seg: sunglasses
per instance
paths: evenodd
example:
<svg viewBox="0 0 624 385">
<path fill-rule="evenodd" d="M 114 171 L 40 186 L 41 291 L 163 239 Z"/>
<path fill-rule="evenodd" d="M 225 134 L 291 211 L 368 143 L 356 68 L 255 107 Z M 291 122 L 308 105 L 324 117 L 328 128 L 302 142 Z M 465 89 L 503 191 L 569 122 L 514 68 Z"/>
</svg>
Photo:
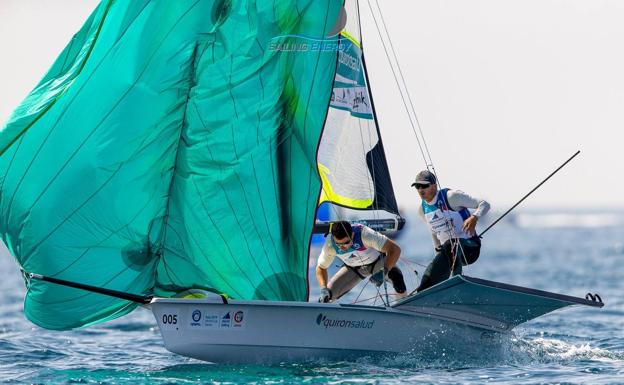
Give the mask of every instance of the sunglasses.
<svg viewBox="0 0 624 385">
<path fill-rule="evenodd" d="M 430 187 L 432 185 L 428 184 L 415 184 L 415 188 L 418 189 L 426 189 Z"/>
<path fill-rule="evenodd" d="M 346 239 L 348 240 L 344 242 L 339 242 L 334 239 L 334 243 L 338 246 L 345 246 L 349 245 L 352 241 L 350 239 Z"/>
</svg>

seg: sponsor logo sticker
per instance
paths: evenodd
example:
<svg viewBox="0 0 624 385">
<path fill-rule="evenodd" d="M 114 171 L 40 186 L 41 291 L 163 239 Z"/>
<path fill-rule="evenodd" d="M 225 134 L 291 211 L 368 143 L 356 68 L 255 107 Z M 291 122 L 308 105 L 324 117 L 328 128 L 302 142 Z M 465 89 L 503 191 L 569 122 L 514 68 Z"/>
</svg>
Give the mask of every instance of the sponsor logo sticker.
<svg viewBox="0 0 624 385">
<path fill-rule="evenodd" d="M 201 312 L 199 309 L 196 309 L 192 311 L 191 316 L 191 321 L 190 325 L 195 327 L 200 326 L 201 326 L 202 313 Z"/>
<path fill-rule="evenodd" d="M 229 328 L 231 325 L 231 317 L 230 312 L 227 312 L 221 319 L 221 325 L 219 325 L 223 328 Z"/>
<path fill-rule="evenodd" d="M 245 320 L 244 313 L 242 310 L 234 313 L 233 321 L 233 325 L 231 325 L 235 328 L 244 328 L 245 324 Z"/>
<path fill-rule="evenodd" d="M 322 313 L 319 313 L 316 319 L 316 324 L 325 328 L 325 329 L 334 328 L 361 329 L 373 329 L 375 321 L 363 319 L 359 320 L 352 320 L 337 318 L 332 318 L 327 316 Z"/>
<path fill-rule="evenodd" d="M 229 310 L 229 311 L 199 307 L 201 308 L 193 308 L 189 309 L 187 327 L 191 329 L 219 329 L 240 330 L 244 328 L 247 322 L 245 310 Z"/>
</svg>

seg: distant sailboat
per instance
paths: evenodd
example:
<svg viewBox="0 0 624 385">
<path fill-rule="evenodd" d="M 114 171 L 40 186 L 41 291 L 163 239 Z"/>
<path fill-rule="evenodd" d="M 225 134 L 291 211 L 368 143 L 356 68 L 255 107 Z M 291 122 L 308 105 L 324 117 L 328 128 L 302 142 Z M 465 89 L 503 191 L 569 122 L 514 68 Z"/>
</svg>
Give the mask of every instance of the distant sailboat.
<svg viewBox="0 0 624 385">
<path fill-rule="evenodd" d="M 358 1 L 316 0 L 210 0 L 163 2 L 139 0 L 128 2 L 104 0 L 0 132 L 0 234 L 24 273 L 27 289 L 24 311 L 28 319 L 41 327 L 61 330 L 81 327 L 123 316 L 143 304 L 153 311 L 169 351 L 214 362 L 269 361 L 408 351 L 442 330 L 448 338 L 471 338 L 488 332 L 506 333 L 516 325 L 556 309 L 575 304 L 603 306 L 598 302 L 467 277 L 457 276 L 387 307 L 308 303 L 308 259 L 317 203 L 324 202 L 364 210 L 386 210 L 397 217 L 368 223 L 380 229 L 399 229 L 402 225 L 387 167 L 362 53 Z"/>
</svg>

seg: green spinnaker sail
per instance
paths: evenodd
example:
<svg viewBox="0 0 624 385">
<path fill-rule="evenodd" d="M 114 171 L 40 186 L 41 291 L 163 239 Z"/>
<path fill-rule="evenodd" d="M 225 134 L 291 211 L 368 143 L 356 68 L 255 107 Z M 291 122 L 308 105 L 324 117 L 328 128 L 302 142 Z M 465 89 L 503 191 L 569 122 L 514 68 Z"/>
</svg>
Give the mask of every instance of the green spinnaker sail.
<svg viewBox="0 0 624 385">
<path fill-rule="evenodd" d="M 336 50 L 320 48 L 313 43 L 328 38 L 340 23 L 342 0 L 232 0 L 122 1 L 104 0 L 0 132 L 0 235 L 24 271 L 131 293 L 170 296 L 190 288 L 208 288 L 240 299 L 306 300 L 308 250 L 320 184 L 316 163 L 316 151 L 327 112 L 337 60 Z M 26 317 L 40 326 L 53 329 L 75 328 L 114 318 L 132 311 L 137 304 L 35 280 L 29 282 L 24 306 Z"/>
</svg>

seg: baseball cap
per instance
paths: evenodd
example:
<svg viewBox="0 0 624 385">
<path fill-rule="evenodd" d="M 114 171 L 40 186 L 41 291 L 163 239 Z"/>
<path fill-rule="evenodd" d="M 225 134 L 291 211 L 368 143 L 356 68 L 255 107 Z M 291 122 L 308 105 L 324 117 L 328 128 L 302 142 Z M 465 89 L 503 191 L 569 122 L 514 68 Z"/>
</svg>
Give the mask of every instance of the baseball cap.
<svg viewBox="0 0 624 385">
<path fill-rule="evenodd" d="M 437 182 L 436 176 L 431 172 L 427 170 L 422 170 L 424 171 L 421 171 L 416 175 L 414 183 L 413 182 L 411 186 L 413 187 L 417 184 L 436 184 Z"/>
</svg>

